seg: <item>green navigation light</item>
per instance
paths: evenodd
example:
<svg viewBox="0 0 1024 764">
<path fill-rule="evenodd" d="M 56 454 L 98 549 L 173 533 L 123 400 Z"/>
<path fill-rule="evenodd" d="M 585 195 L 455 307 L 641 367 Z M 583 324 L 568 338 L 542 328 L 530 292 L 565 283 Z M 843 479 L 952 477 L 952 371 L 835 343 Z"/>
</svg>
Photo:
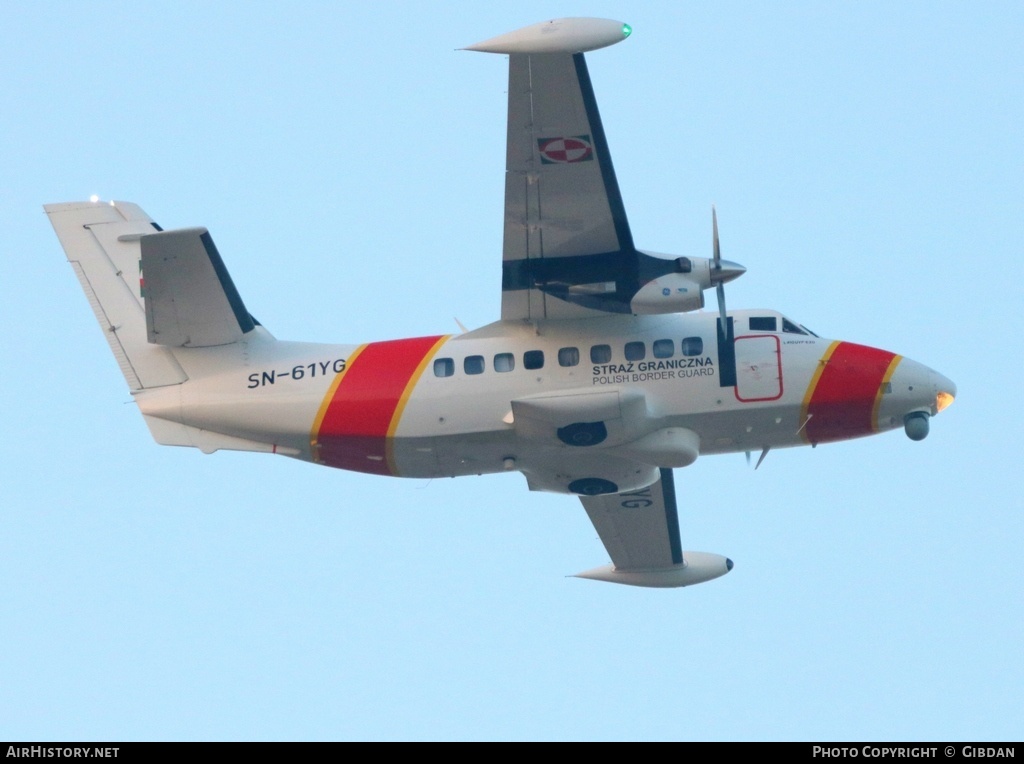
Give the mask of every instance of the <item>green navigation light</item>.
<svg viewBox="0 0 1024 764">
<path fill-rule="evenodd" d="M 627 38 L 632 34 L 632 29 L 630 25 L 624 23 L 622 26 L 622 30 L 623 38 Z"/>
</svg>

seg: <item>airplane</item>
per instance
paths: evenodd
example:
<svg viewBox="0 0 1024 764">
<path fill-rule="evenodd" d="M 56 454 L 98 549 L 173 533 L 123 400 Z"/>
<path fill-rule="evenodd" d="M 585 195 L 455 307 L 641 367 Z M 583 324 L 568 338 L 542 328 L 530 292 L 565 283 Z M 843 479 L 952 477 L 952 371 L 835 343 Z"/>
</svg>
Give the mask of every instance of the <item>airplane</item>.
<svg viewBox="0 0 1024 764">
<path fill-rule="evenodd" d="M 913 441 L 927 437 L 931 419 L 953 402 L 957 388 L 948 378 L 902 355 L 845 341 L 825 339 L 776 310 L 726 310 L 724 285 L 746 272 L 743 266 L 722 258 L 714 207 L 711 257 L 673 256 L 635 247 L 584 55 L 630 37 L 629 25 L 605 19 L 572 18 L 541 22 L 466 48 L 509 56 L 506 182 L 500 320 L 465 333 L 337 345 L 276 340 L 249 312 L 206 228 L 163 229 L 135 204 L 95 199 L 44 206 L 152 436 L 158 444 L 279 454 L 317 464 L 378 475 L 421 479 L 520 471 L 531 490 L 577 495 L 612 560 L 577 577 L 644 587 L 681 587 L 719 578 L 734 567 L 723 555 L 682 550 L 673 470 L 691 465 L 700 455 L 759 452 L 758 467 L 771 449 L 834 442 L 902 428 Z M 710 290 L 716 293 L 718 311 L 701 311 Z"/>
</svg>

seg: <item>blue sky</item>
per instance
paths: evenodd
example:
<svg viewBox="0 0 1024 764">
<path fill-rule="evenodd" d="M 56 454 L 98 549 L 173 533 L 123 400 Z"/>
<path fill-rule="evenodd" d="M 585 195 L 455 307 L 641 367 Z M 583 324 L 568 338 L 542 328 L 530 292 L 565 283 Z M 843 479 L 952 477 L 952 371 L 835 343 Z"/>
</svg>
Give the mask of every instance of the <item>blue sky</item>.
<svg viewBox="0 0 1024 764">
<path fill-rule="evenodd" d="M 1024 702 L 1020 468 L 1021 307 L 1024 253 L 1024 8 L 1018 3 L 518 3 L 490 10 L 451 3 L 137 3 L 9 5 L 0 10 L 0 159 L 5 348 L 0 385 L 5 436 L 0 447 L 0 736 L 4 739 L 737 739 L 1020 740 Z M 278 338 L 354 342 L 445 332 L 494 321 L 499 309 L 506 60 L 454 49 L 527 24 L 571 14 L 623 19 L 635 30 L 625 43 L 587 56 L 636 243 L 650 250 L 705 256 L 710 252 L 710 204 L 717 203 L 724 255 L 750 269 L 727 289 L 730 307 L 776 307 L 823 335 L 891 349 L 937 369 L 958 383 L 959 397 L 921 444 L 896 433 L 826 447 L 773 452 L 756 473 L 738 456 L 707 457 L 676 473 L 684 548 L 728 554 L 737 566 L 726 578 L 684 590 L 650 591 L 565 578 L 608 559 L 575 499 L 528 492 L 520 475 L 410 482 L 328 470 L 282 458 L 156 447 L 149 437 L 40 206 L 97 195 L 137 202 L 165 227 L 208 226 L 249 308 Z"/>
</svg>

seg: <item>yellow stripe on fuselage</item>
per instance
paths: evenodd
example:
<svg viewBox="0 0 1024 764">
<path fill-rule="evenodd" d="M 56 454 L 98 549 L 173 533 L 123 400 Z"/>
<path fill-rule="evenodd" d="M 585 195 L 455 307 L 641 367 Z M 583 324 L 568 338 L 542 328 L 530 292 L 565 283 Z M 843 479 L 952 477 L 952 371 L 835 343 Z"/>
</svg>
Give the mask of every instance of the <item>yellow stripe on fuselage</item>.
<svg viewBox="0 0 1024 764">
<path fill-rule="evenodd" d="M 399 422 L 410 397 L 418 381 L 422 375 L 427 365 L 442 345 L 449 339 L 451 335 L 445 335 L 436 342 L 424 356 L 411 376 L 397 404 L 387 434 L 388 439 L 394 437 L 398 428 Z"/>
<path fill-rule="evenodd" d="M 314 462 L 319 462 L 318 447 L 318 437 L 322 423 L 328 409 L 343 378 L 356 359 L 368 345 L 363 343 L 348 358 L 344 369 L 338 373 L 326 392 L 313 423 L 310 433 L 310 439 L 311 455 Z"/>
<path fill-rule="evenodd" d="M 800 431 L 801 435 L 806 442 L 810 443 L 805 426 L 807 421 L 809 407 L 815 390 L 826 367 L 832 355 L 840 344 L 840 341 L 833 341 L 828 347 L 819 361 L 811 379 L 802 402 L 800 421 Z"/>
<path fill-rule="evenodd" d="M 445 335 L 440 338 L 424 356 L 411 376 L 397 404 L 387 432 L 386 449 L 386 457 L 389 468 L 394 476 L 399 474 L 394 458 L 393 447 L 393 439 L 396 434 L 402 415 L 415 387 L 429 363 L 440 348 L 452 335 Z"/>
<path fill-rule="evenodd" d="M 901 355 L 895 355 L 889 364 L 884 375 L 875 399 L 872 410 L 871 421 L 872 427 L 876 433 L 879 431 L 879 424 L 878 417 L 883 395 L 884 395 L 886 386 L 890 383 L 897 366 L 902 359 Z"/>
</svg>

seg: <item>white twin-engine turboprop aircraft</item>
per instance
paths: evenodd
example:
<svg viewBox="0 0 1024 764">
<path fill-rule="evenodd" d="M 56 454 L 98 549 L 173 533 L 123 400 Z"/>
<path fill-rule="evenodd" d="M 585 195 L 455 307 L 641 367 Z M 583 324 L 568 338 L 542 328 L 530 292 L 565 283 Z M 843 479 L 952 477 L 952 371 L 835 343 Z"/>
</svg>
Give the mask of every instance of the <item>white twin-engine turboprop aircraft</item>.
<svg viewBox="0 0 1024 764">
<path fill-rule="evenodd" d="M 716 222 L 712 258 L 672 257 L 635 248 L 583 54 L 629 37 L 630 26 L 603 19 L 563 19 L 530 26 L 468 48 L 509 55 L 508 118 L 501 321 L 464 334 L 342 345 L 278 341 L 249 314 L 205 228 L 163 231 L 134 203 L 58 203 L 45 208 L 154 438 L 160 444 L 276 453 L 324 465 L 380 475 L 427 478 L 519 470 L 531 489 L 578 495 L 613 562 L 577 575 L 586 578 L 650 587 L 685 586 L 718 577 L 733 567 L 725 556 L 681 550 L 672 471 L 706 454 L 758 451 L 762 460 L 770 449 L 848 439 L 902 427 L 913 441 L 926 437 L 930 419 L 952 402 L 957 388 L 950 380 L 923 365 L 884 350 L 823 338 L 773 310 L 725 311 L 723 285 L 746 270 L 720 257 Z M 717 290 L 718 312 L 702 312 L 705 290 Z"/>
</svg>

